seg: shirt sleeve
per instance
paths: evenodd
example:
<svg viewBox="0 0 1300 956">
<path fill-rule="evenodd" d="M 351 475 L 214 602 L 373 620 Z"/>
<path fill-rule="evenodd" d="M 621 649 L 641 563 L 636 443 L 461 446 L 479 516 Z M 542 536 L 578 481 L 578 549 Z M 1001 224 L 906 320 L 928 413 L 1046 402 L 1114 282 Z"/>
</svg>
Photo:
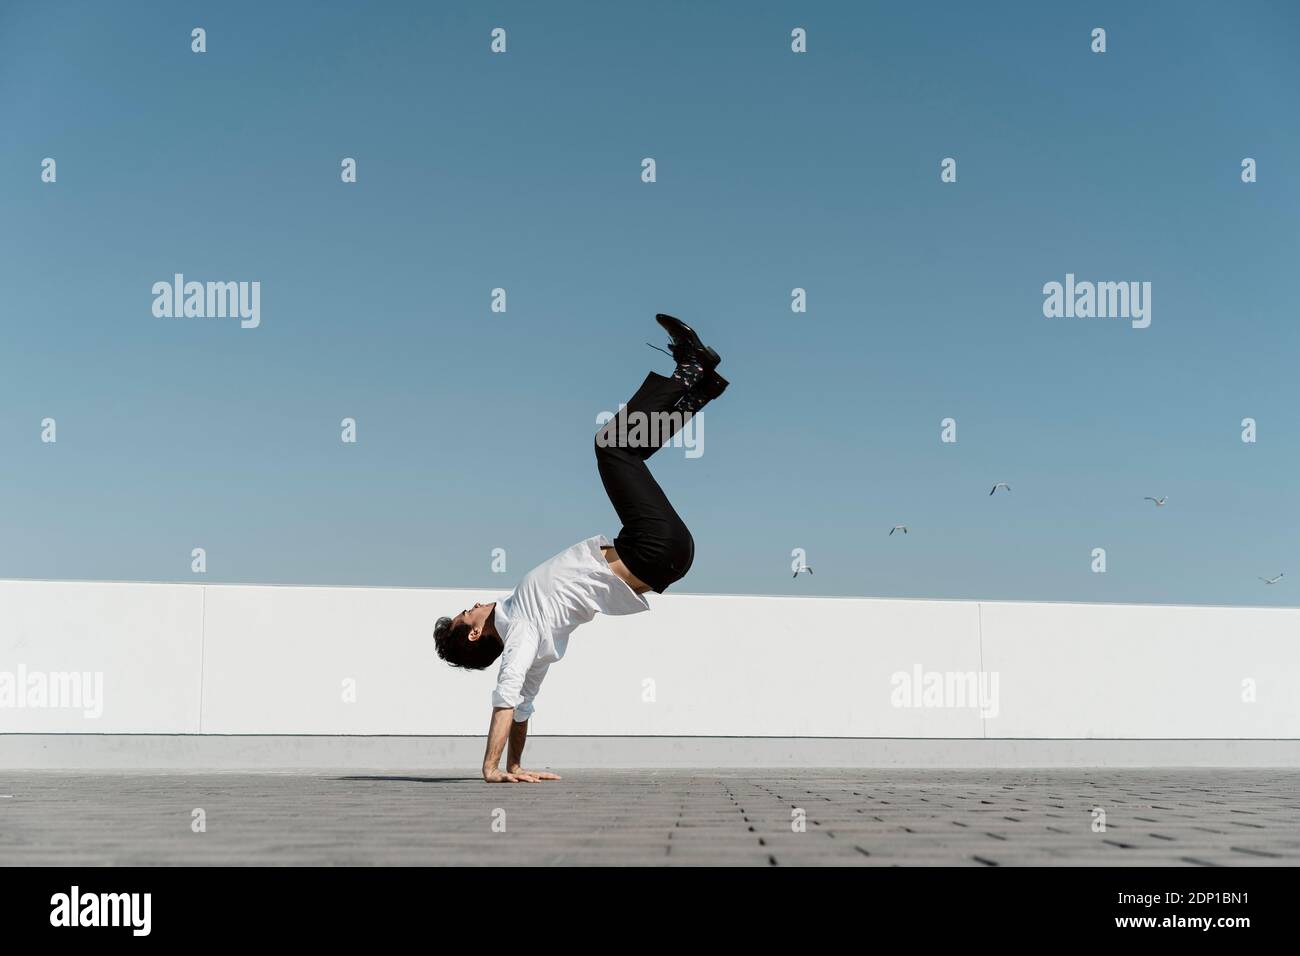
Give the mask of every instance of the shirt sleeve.
<svg viewBox="0 0 1300 956">
<path fill-rule="evenodd" d="M 534 701 L 550 665 L 550 662 L 535 662 L 525 676 L 521 691 L 521 702 L 515 707 L 514 722 L 526 722 L 534 712 Z"/>
<path fill-rule="evenodd" d="M 508 637 L 503 651 L 496 685 L 492 694 L 492 706 L 498 708 L 518 708 L 524 700 L 525 680 L 534 664 L 539 644 L 539 637 L 533 625 L 525 621 L 511 623 Z"/>
</svg>

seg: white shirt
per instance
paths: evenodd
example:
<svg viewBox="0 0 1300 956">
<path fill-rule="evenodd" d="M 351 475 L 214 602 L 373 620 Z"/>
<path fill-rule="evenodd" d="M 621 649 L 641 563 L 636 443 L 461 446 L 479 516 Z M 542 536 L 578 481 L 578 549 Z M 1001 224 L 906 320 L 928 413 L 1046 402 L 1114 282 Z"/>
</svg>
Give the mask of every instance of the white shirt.
<svg viewBox="0 0 1300 956">
<path fill-rule="evenodd" d="M 600 548 L 610 546 L 610 542 L 600 534 L 579 542 L 530 571 L 509 595 L 496 603 L 493 622 L 504 643 L 497 683 L 492 695 L 492 707 L 514 707 L 514 722 L 527 721 L 534 711 L 533 703 L 549 666 L 564 657 L 570 633 L 578 626 L 591 620 L 598 613 L 625 615 L 650 609 L 647 601 L 612 571 Z"/>
</svg>

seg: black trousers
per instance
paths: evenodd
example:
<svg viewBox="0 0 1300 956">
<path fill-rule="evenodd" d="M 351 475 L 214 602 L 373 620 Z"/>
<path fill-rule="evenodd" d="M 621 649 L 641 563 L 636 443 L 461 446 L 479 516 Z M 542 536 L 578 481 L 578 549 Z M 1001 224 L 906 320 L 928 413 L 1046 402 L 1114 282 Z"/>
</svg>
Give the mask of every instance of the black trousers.
<svg viewBox="0 0 1300 956">
<path fill-rule="evenodd" d="M 674 409 L 678 401 L 688 390 L 681 382 L 651 372 L 624 408 L 596 434 L 595 449 L 599 473 L 609 498 L 623 525 L 613 544 L 623 562 L 634 575 L 659 593 L 686 575 L 694 559 L 694 539 L 649 470 L 647 460 L 683 426 L 690 416 Z"/>
</svg>

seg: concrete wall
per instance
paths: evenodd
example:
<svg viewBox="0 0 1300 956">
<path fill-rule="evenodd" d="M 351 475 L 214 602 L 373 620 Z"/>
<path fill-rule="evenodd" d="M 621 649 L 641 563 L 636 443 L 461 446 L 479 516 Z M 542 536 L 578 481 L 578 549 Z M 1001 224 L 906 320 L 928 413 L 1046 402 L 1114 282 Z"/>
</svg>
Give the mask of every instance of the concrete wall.
<svg viewBox="0 0 1300 956">
<path fill-rule="evenodd" d="M 574 634 L 566 659 L 551 668 L 531 726 L 533 734 L 593 736 L 1115 739 L 1126 738 L 1300 739 L 1300 609 L 1224 608 L 671 595 L 651 597 L 652 613 L 593 622 Z M 410 589 L 0 581 L 0 734 L 481 735 L 487 726 L 494 671 L 464 674 L 437 661 L 430 636 L 431 622 L 493 592 Z M 19 671 L 29 676 L 63 672 L 102 673 L 101 715 L 90 716 L 80 707 L 20 706 L 12 696 Z M 997 696 L 984 702 L 917 696 L 927 706 L 899 707 L 903 681 L 927 673 L 983 673 Z M 356 702 L 344 701 L 344 681 L 354 681 Z M 1243 700 L 1244 681 L 1254 682 L 1254 702 Z M 29 682 L 21 703 L 37 704 Z M 653 681 L 654 702 L 645 700 L 647 681 Z"/>
</svg>

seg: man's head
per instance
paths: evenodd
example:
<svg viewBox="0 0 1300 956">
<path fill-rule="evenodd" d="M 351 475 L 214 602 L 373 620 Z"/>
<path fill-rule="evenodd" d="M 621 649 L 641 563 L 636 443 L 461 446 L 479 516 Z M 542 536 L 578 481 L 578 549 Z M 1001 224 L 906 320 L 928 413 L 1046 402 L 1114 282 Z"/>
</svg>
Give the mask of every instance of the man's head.
<svg viewBox="0 0 1300 956">
<path fill-rule="evenodd" d="M 495 604 L 476 603 L 473 608 L 464 610 L 453 618 L 445 617 L 439 618 L 434 627 L 434 639 L 438 655 L 453 666 L 476 670 L 488 667 L 501 655 L 504 645 L 491 622 Z"/>
</svg>

